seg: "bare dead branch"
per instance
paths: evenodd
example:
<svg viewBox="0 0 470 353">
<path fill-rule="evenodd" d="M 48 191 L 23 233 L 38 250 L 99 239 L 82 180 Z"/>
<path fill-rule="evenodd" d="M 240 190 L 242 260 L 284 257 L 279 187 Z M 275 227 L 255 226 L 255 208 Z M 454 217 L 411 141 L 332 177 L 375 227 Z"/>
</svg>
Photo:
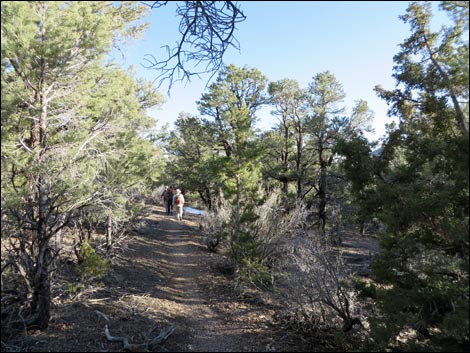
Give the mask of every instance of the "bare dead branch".
<svg viewBox="0 0 470 353">
<path fill-rule="evenodd" d="M 239 51 L 239 41 L 233 36 L 237 23 L 244 21 L 246 17 L 236 2 L 230 1 L 185 1 L 183 5 L 177 5 L 176 13 L 181 19 L 179 27 L 181 38 L 173 48 L 163 46 L 166 50 L 168 58 L 163 61 L 148 53 L 144 59 L 147 63 L 144 67 L 159 71 L 156 80 L 160 80 L 160 86 L 165 80 L 169 80 L 169 90 L 175 81 L 190 80 L 191 76 L 207 73 L 212 73 L 211 77 L 224 66 L 223 56 L 230 45 Z M 149 5 L 153 10 L 165 6 L 168 2 L 156 1 Z M 188 61 L 194 63 L 194 69 L 189 69 L 187 65 Z"/>
<path fill-rule="evenodd" d="M 19 141 L 24 148 L 29 152 L 31 153 L 33 152 L 30 148 L 26 146 L 21 138 L 20 136 Z"/>
<path fill-rule="evenodd" d="M 123 343 L 123 347 L 125 351 L 140 352 L 148 352 L 151 347 L 158 344 L 162 344 L 173 334 L 176 329 L 173 325 L 165 329 L 161 330 L 159 334 L 155 338 L 148 339 L 144 342 L 139 344 L 134 344 L 130 343 L 128 337 L 112 336 L 109 331 L 108 325 L 106 323 L 105 328 L 105 335 L 108 341 L 115 342 L 119 342 Z M 108 317 L 101 312 L 95 311 L 98 314 L 103 317 L 108 321 L 109 321 Z M 154 330 L 152 329 L 149 334 Z"/>
<path fill-rule="evenodd" d="M 103 313 L 97 310 L 95 310 L 95 313 L 102 317 L 108 322 L 110 321 L 108 317 Z"/>
<path fill-rule="evenodd" d="M 159 335 L 149 341 L 148 344 L 149 347 L 155 345 L 164 343 L 174 332 L 176 329 L 176 327 L 172 325 L 166 329 L 162 330 L 159 334 Z"/>
<path fill-rule="evenodd" d="M 129 340 L 129 338 L 127 337 L 112 336 L 109 331 L 108 326 L 109 325 L 105 325 L 105 335 L 108 341 L 115 342 L 122 342 L 124 346 L 124 350 L 128 351 L 130 347 Z"/>
</svg>

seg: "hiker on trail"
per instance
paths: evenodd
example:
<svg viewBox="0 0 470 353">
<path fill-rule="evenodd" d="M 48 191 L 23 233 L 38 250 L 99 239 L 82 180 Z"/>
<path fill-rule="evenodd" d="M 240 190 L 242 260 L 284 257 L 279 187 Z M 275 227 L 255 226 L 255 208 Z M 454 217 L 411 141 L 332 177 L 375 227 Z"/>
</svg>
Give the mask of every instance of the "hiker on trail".
<svg viewBox="0 0 470 353">
<path fill-rule="evenodd" d="M 168 186 L 166 186 L 165 185 L 164 190 L 161 195 L 161 198 L 163 198 L 165 202 L 165 196 L 168 189 Z"/>
<path fill-rule="evenodd" d="M 167 215 L 171 215 L 173 214 L 173 210 L 172 206 L 173 202 L 173 196 L 174 190 L 171 185 L 170 187 L 166 186 L 164 191 L 162 194 L 162 195 L 166 209 L 166 210 Z"/>
<path fill-rule="evenodd" d="M 182 220 L 183 212 L 183 206 L 185 202 L 183 194 L 182 194 L 180 189 L 176 189 L 176 192 L 174 196 L 173 197 L 173 206 L 176 211 L 176 217 L 178 221 L 181 221 Z"/>
</svg>

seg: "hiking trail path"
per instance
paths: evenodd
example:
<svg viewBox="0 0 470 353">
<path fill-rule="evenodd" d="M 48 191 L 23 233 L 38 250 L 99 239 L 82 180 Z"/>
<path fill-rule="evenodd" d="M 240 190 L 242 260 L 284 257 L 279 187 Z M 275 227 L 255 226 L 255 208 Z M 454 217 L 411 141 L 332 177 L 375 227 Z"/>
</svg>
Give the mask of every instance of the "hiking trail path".
<svg viewBox="0 0 470 353">
<path fill-rule="evenodd" d="M 132 241 L 124 256 L 128 259 L 114 268 L 112 277 L 121 281 L 120 287 L 134 293 L 135 309 L 139 313 L 145 307 L 146 314 L 151 312 L 162 329 L 169 325 L 176 325 L 176 330 L 162 347 L 169 351 L 225 352 L 248 351 L 265 351 L 274 350 L 270 327 L 271 317 L 274 313 L 271 308 L 243 302 L 230 295 L 227 288 L 228 279 L 213 267 L 221 260 L 219 255 L 209 252 L 203 244 L 203 240 L 198 230 L 200 216 L 185 213 L 182 221 L 177 221 L 175 216 L 166 215 L 164 208 L 156 205 L 147 205 L 149 213 L 145 220 L 145 226 Z M 111 325 L 110 330 L 113 335 L 122 335 L 112 331 Z M 119 345 L 109 341 L 106 345 Z"/>
</svg>

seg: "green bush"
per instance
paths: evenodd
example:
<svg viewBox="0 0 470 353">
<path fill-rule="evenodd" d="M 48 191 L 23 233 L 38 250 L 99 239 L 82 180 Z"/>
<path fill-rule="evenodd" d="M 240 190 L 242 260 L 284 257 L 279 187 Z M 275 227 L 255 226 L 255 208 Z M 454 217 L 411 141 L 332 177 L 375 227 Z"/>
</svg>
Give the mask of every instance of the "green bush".
<svg viewBox="0 0 470 353">
<path fill-rule="evenodd" d="M 78 258 L 79 256 L 79 261 L 77 265 L 78 272 L 80 273 L 82 279 L 93 278 L 102 278 L 109 269 L 110 265 L 109 260 L 103 259 L 97 254 L 92 246 L 86 241 L 84 241 L 79 251 Z"/>
<path fill-rule="evenodd" d="M 238 277 L 241 282 L 250 283 L 256 286 L 260 286 L 267 287 L 272 284 L 272 274 L 270 269 L 265 265 L 256 261 L 256 259 L 250 258 L 243 258 L 241 262 L 241 266 Z"/>
<path fill-rule="evenodd" d="M 65 292 L 70 294 L 73 295 L 78 294 L 82 289 L 83 291 L 84 286 L 82 283 L 78 283 L 68 282 L 65 285 Z"/>
<path fill-rule="evenodd" d="M 367 298 L 376 299 L 377 295 L 377 289 L 374 283 L 369 283 L 364 280 L 360 278 L 356 278 L 355 281 L 355 289 L 357 290 L 359 297 L 363 298 Z"/>
</svg>

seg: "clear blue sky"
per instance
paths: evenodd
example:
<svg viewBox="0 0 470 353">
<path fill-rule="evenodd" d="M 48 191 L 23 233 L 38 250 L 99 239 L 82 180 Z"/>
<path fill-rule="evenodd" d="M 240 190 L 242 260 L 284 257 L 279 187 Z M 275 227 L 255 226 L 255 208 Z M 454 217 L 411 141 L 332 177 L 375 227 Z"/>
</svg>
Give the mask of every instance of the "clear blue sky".
<svg viewBox="0 0 470 353">
<path fill-rule="evenodd" d="M 387 104 L 372 91 L 376 84 L 392 90 L 396 86 L 392 76 L 393 56 L 399 52 L 399 44 L 410 35 L 409 25 L 400 20 L 399 15 L 404 15 L 409 1 L 384 1 L 380 2 L 360 1 L 273 1 L 241 1 L 241 9 L 248 18 L 237 26 L 236 37 L 240 43 L 240 51 L 230 48 L 224 58 L 224 63 L 257 68 L 272 81 L 288 78 L 297 80 L 301 87 L 306 87 L 314 75 L 327 70 L 331 71 L 342 84 L 346 95 L 345 105 L 350 110 L 357 99 L 365 99 L 375 114 L 374 126 L 377 133 L 370 138 L 375 139 L 385 134 L 385 124 L 393 120 L 386 116 Z M 156 72 L 143 68 L 144 54 L 165 55 L 162 46 L 167 44 L 171 46 L 181 37 L 178 32 L 179 18 L 175 18 L 175 3 L 170 2 L 166 7 L 154 10 L 147 19 L 151 24 L 144 38 L 125 48 L 126 61 L 118 60 L 125 66 L 134 65 L 137 75 L 153 81 L 156 77 Z M 180 111 L 198 115 L 196 103 L 204 91 L 210 75 L 205 75 L 200 79 L 196 77 L 186 84 L 178 82 L 173 86 L 168 98 L 166 85 L 160 89 L 165 94 L 167 101 L 161 109 L 149 111 L 160 127 L 167 122 L 172 127 Z M 278 121 L 270 113 L 271 108 L 264 108 L 258 114 L 258 128 L 269 129 Z M 437 25 L 442 24 L 447 15 L 438 10 L 436 1 L 433 5 Z"/>
</svg>

